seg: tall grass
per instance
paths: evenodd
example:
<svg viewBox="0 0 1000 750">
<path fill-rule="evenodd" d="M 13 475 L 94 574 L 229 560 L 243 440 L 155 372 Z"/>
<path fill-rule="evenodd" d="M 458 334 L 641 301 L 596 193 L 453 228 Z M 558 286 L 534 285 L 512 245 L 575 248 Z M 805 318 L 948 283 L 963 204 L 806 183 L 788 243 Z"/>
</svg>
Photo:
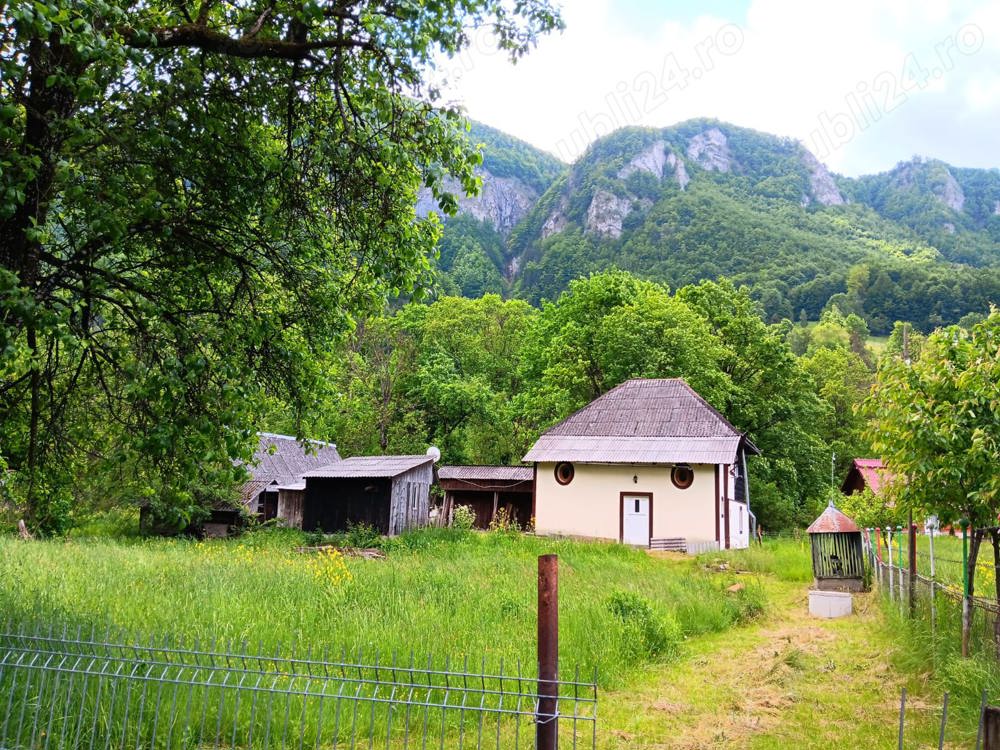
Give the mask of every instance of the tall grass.
<svg viewBox="0 0 1000 750">
<path fill-rule="evenodd" d="M 705 573 L 697 564 L 660 560 L 620 545 L 544 539 L 507 534 L 428 529 L 389 541 L 386 560 L 340 559 L 296 552 L 303 536 L 289 531 L 256 532 L 237 540 L 216 541 L 92 539 L 26 542 L 0 537 L 0 612 L 18 618 L 122 629 L 137 636 L 166 633 L 186 640 L 247 642 L 265 649 L 312 648 L 312 653 L 377 652 L 384 658 L 434 655 L 480 667 L 482 661 L 533 664 L 535 648 L 536 557 L 552 551 L 560 556 L 560 655 L 565 675 L 577 665 L 588 678 L 596 670 L 602 687 L 619 685 L 636 666 L 674 654 L 676 643 L 654 649 L 636 646 L 636 633 L 645 627 L 613 611 L 614 596 L 628 593 L 648 603 L 652 616 L 674 640 L 723 629 L 756 616 L 763 609 L 763 589 L 752 584 L 738 593 L 725 591 L 733 578 Z"/>
<path fill-rule="evenodd" d="M 703 553 L 697 557 L 699 563 L 704 566 L 712 566 L 722 562 L 735 569 L 755 573 L 773 575 L 777 580 L 795 583 L 808 582 L 813 579 L 811 557 L 808 537 L 802 535 L 795 537 L 787 537 L 766 539 L 761 545 L 755 543 L 745 549 Z"/>
</svg>

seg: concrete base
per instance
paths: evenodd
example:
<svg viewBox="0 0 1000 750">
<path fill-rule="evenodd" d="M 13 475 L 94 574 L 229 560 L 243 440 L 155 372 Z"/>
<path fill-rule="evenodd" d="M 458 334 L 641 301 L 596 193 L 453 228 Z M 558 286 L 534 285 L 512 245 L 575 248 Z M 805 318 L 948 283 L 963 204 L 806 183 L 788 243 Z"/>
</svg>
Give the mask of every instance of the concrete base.
<svg viewBox="0 0 1000 750">
<path fill-rule="evenodd" d="M 852 597 L 851 593 L 827 591 L 809 590 L 809 611 L 812 616 L 824 618 L 836 618 L 852 615 Z"/>
<path fill-rule="evenodd" d="M 814 578 L 814 589 L 822 591 L 861 592 L 865 589 L 861 577 L 855 578 Z"/>
</svg>

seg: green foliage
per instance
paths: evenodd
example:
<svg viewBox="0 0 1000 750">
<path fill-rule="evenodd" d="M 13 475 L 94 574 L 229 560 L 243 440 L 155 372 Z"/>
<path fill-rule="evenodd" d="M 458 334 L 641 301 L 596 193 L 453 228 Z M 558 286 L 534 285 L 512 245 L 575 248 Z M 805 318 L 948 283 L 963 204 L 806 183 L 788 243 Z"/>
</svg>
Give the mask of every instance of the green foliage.
<svg viewBox="0 0 1000 750">
<path fill-rule="evenodd" d="M 515 60 L 562 20 L 545 0 L 529 0 L 511 8 L 499 0 L 463 0 L 416 9 L 348 8 L 329 14 L 316 3 L 204 3 L 195 23 L 184 4 L 17 0 L 4 6 L 5 43 L 0 50 L 0 153 L 0 442 L 4 457 L 20 478 L 20 502 L 32 526 L 54 532 L 65 526 L 67 505 L 115 499 L 152 504 L 159 515 L 184 522 L 227 495 L 238 478 L 232 461 L 249 458 L 255 429 L 270 400 L 281 400 L 296 427 L 312 418 L 325 377 L 318 364 L 355 316 L 379 310 L 389 296 L 421 296 L 431 280 L 431 260 L 440 228 L 436 218 L 413 219 L 418 189 L 427 187 L 445 214 L 457 206 L 445 184 L 473 193 L 481 156 L 465 136 L 465 121 L 425 79 L 429 68 L 470 45 L 470 29 L 487 25 L 502 50 Z M 470 286 L 493 284 L 473 267 L 466 274 Z"/>
<path fill-rule="evenodd" d="M 473 528 L 475 520 L 475 513 L 469 506 L 463 505 L 457 505 L 452 509 L 451 518 L 451 527 L 461 531 L 468 531 Z"/>
<path fill-rule="evenodd" d="M 994 529 L 1000 510 L 1000 478 L 995 469 L 996 456 L 1000 454 L 1000 393 L 996 385 L 1000 380 L 1000 313 L 994 307 L 987 319 L 968 330 L 955 326 L 933 332 L 924 343 L 920 358 L 911 364 L 891 356 L 882 360 L 875 385 L 863 408 L 870 421 L 868 436 L 895 476 L 893 493 L 899 509 L 936 515 L 943 524 L 954 524 L 963 519 L 975 526 L 970 549 L 971 568 L 973 572 L 986 527 Z M 1000 554 L 1000 534 L 989 532 L 996 556 Z"/>
<path fill-rule="evenodd" d="M 345 540 L 347 546 L 355 548 L 370 548 L 379 546 L 381 536 L 373 525 L 366 523 L 349 523 Z"/>
<path fill-rule="evenodd" d="M 634 592 L 624 591 L 615 591 L 607 599 L 607 607 L 610 612 L 623 626 L 626 642 L 634 643 L 636 653 L 633 661 L 670 657 L 676 655 L 683 637 L 679 624 L 673 617 L 657 617 L 648 599 Z"/>
</svg>

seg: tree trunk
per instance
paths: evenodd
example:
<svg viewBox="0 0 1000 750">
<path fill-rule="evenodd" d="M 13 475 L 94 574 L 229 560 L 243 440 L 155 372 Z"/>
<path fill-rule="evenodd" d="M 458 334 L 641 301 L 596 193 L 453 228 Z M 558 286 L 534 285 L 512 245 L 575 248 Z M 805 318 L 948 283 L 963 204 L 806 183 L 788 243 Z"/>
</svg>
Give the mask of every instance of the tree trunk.
<svg viewBox="0 0 1000 750">
<path fill-rule="evenodd" d="M 962 623 L 962 656 L 967 658 L 970 654 L 970 644 L 973 615 L 972 598 L 974 594 L 975 574 L 976 564 L 982 539 L 985 532 L 979 529 L 973 529 L 970 542 L 970 552 L 968 560 L 968 594 L 963 596 Z"/>
</svg>

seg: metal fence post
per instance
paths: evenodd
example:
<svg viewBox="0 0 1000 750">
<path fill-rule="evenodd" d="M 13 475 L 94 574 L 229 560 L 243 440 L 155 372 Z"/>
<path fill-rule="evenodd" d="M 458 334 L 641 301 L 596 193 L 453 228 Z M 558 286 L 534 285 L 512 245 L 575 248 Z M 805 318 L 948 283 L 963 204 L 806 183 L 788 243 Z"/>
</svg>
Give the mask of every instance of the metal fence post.
<svg viewBox="0 0 1000 750">
<path fill-rule="evenodd" d="M 537 623 L 538 687 L 538 712 L 536 718 L 536 750 L 557 750 L 558 743 L 558 555 L 549 554 L 538 557 L 538 600 Z"/>
</svg>

